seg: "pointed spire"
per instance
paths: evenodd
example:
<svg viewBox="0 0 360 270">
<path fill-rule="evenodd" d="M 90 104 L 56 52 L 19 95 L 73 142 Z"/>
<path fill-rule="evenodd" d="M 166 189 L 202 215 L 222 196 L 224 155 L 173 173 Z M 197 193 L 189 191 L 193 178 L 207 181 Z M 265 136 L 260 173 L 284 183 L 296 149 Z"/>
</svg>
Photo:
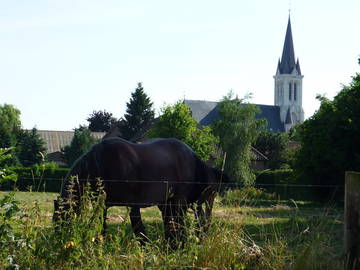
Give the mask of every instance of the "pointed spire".
<svg viewBox="0 0 360 270">
<path fill-rule="evenodd" d="M 296 65 L 295 61 L 295 57 L 293 41 L 292 34 L 291 26 L 290 15 L 289 16 L 288 23 L 286 33 L 283 50 L 280 65 L 280 73 L 283 74 L 291 74 L 292 71 Z"/>
<path fill-rule="evenodd" d="M 293 124 L 293 123 L 290 111 L 290 106 L 287 111 L 285 122 L 285 124 Z"/>
<path fill-rule="evenodd" d="M 299 60 L 297 57 L 296 68 L 296 69 L 299 75 L 301 75 L 301 68 L 300 67 Z"/>
</svg>

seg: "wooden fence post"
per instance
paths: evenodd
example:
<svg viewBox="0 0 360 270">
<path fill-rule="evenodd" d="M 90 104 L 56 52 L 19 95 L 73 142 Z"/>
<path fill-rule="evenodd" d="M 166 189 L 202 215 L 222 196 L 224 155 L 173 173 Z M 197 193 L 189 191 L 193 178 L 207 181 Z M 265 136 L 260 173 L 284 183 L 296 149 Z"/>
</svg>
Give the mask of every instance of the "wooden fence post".
<svg viewBox="0 0 360 270">
<path fill-rule="evenodd" d="M 345 269 L 360 269 L 360 172 L 345 172 L 345 214 L 344 218 L 345 222 L 344 227 L 344 241 L 345 251 L 347 256 L 347 260 L 346 264 Z"/>
</svg>

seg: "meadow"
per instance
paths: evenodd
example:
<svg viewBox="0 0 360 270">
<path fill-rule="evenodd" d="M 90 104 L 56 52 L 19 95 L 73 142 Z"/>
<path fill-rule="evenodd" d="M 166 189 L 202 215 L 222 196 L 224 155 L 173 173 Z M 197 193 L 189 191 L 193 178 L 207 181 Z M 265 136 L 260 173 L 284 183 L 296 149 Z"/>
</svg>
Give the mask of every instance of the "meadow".
<svg viewBox="0 0 360 270">
<path fill-rule="evenodd" d="M 213 211 L 212 224 L 208 233 L 202 238 L 197 235 L 193 215 L 189 210 L 187 222 L 187 239 L 183 247 L 173 250 L 163 241 L 161 212 L 155 207 L 141 209 L 149 240 L 143 247 L 131 232 L 128 209 L 124 207 L 111 207 L 108 213 L 108 225 L 106 237 L 101 235 L 101 220 L 89 208 L 87 214 L 75 217 L 73 224 L 62 230 L 55 229 L 52 223 L 53 201 L 58 194 L 39 192 L 0 192 L 0 269 L 175 269 L 343 269 L 344 258 L 343 243 L 343 210 L 341 206 L 331 202 L 323 203 L 307 201 L 281 200 L 274 195 L 252 188 L 242 190 L 234 190 L 217 197 Z"/>
</svg>

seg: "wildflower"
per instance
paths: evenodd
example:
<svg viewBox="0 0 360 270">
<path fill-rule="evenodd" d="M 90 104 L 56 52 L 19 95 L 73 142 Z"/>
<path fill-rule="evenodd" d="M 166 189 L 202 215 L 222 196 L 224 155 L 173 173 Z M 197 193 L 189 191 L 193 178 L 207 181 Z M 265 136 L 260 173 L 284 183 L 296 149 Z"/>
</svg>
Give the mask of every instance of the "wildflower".
<svg viewBox="0 0 360 270">
<path fill-rule="evenodd" d="M 70 241 L 68 242 L 64 245 L 64 249 L 67 249 L 76 245 L 75 244 L 73 241 Z"/>
<path fill-rule="evenodd" d="M 91 241 L 93 242 L 97 241 L 102 242 L 104 239 L 105 238 L 101 235 L 100 235 L 96 237 L 92 237 Z"/>
</svg>

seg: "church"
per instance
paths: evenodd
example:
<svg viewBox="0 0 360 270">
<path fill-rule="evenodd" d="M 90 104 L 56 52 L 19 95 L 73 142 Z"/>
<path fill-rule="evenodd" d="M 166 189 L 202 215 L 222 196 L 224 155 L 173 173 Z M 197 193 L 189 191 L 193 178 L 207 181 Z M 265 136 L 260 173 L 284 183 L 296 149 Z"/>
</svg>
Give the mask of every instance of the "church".
<svg viewBox="0 0 360 270">
<path fill-rule="evenodd" d="M 294 125 L 304 121 L 304 111 L 302 107 L 302 81 L 304 76 L 302 75 L 300 67 L 299 59 L 295 60 L 295 55 L 292 34 L 290 16 L 289 16 L 283 48 L 282 55 L 277 64 L 276 74 L 273 76 L 274 80 L 274 105 L 255 104 L 260 108 L 261 112 L 255 118 L 263 118 L 267 119 L 268 126 L 267 129 L 273 132 L 287 132 Z M 189 106 L 194 119 L 204 126 L 210 125 L 214 121 L 219 119 L 217 106 L 217 102 L 194 100 L 189 100 L 185 99 L 183 103 Z"/>
</svg>

